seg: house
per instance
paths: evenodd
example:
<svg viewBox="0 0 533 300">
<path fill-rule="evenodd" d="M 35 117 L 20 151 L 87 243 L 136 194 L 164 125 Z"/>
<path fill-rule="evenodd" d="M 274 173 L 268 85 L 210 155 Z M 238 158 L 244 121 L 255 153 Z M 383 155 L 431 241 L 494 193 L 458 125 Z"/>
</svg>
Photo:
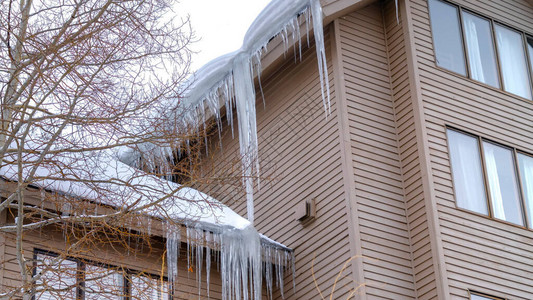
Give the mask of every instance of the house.
<svg viewBox="0 0 533 300">
<path fill-rule="evenodd" d="M 2 299 L 171 299 L 190 299 L 202 296 L 216 299 L 241 298 L 241 288 L 247 287 L 251 297 L 257 299 L 270 294 L 274 284 L 281 288 L 280 275 L 292 267 L 292 250 L 256 232 L 250 222 L 208 195 L 131 167 L 106 154 L 91 153 L 90 157 L 78 154 L 52 155 L 53 159 L 44 159 L 42 164 L 35 164 L 38 154 L 26 155 L 22 170 L 9 162 L 14 158 L 7 155 L 1 168 L 0 190 L 3 201 L 23 191 L 24 221 L 19 232 L 20 209 L 13 205 L 2 211 L 1 264 Z M 33 170 L 36 174 L 30 185 L 20 190 L 18 176 L 28 179 Z M 262 271 L 265 277 L 265 285 L 261 279 Z M 22 272 L 22 263 L 26 272 Z"/>
<path fill-rule="evenodd" d="M 289 17 L 296 14 L 296 18 L 277 22 L 292 30 L 273 37 L 280 31 L 267 22 L 251 33 L 267 39 L 249 39 L 252 50 L 267 48 L 260 60 L 261 71 L 252 105 L 237 102 L 237 116 L 231 108 L 235 105 L 217 93 L 213 110 L 201 108 L 216 119 L 239 123 L 239 136 L 232 137 L 231 125 L 223 125 L 219 141 L 217 134 L 208 141 L 209 151 L 201 171 L 226 180 L 196 188 L 224 203 L 243 216 L 251 211 L 254 227 L 260 232 L 293 250 L 295 257 L 294 286 L 290 273 L 286 274 L 284 292 L 273 290 L 275 299 L 318 299 L 332 295 L 332 299 L 532 299 L 533 243 L 533 147 L 533 2 L 529 0 L 504 1 L 436 0 L 320 0 L 323 25 L 316 18 L 316 1 L 291 1 Z M 240 76 L 250 69 L 234 69 L 235 53 L 219 60 L 198 77 L 210 79 L 200 90 L 227 88 L 227 69 Z M 158 275 L 165 264 L 153 258 L 163 258 L 165 239 L 160 235 L 154 254 L 138 253 L 134 263 L 126 255 L 120 263 L 133 270 L 142 265 L 147 274 Z M 198 281 L 204 290 L 207 282 L 189 277 L 186 264 L 179 264 L 176 298 L 197 297 Z M 217 299 L 222 293 L 221 280 L 213 269 L 210 298 Z M 309 10 L 314 10 L 313 31 L 307 30 Z M 249 181 L 240 184 L 243 172 L 247 179 L 259 174 L 261 182 Z M 302 38 L 291 38 L 291 32 L 300 32 Z M 211 97 L 192 93 L 201 101 Z M 64 237 L 58 231 L 56 240 L 64 243 Z M 67 260 L 66 264 L 79 265 L 78 260 Z M 230 81 L 238 85 L 247 80 L 241 79 Z M 16 266 L 6 267 L 13 274 Z M 1 253 L 9 255 L 5 245 Z"/>
<path fill-rule="evenodd" d="M 260 231 L 294 250 L 296 263 L 295 290 L 284 291 L 287 299 L 321 299 L 317 286 L 326 298 L 333 290 L 333 299 L 362 299 L 533 299 L 532 219 L 533 103 L 532 99 L 533 57 L 533 5 L 532 1 L 400 0 L 397 7 L 394 1 L 323 1 L 325 45 L 331 93 L 331 114 L 325 114 L 321 98 L 321 84 L 314 46 L 304 49 L 300 61 L 297 42 L 284 53 L 283 41 L 273 39 L 261 62 L 261 90 L 257 87 L 257 133 L 261 183 L 254 190 L 254 225 Z M 210 152 L 214 162 L 205 167 L 215 174 L 232 175 L 223 167 L 240 158 L 238 142 L 227 129 L 222 136 L 222 152 L 215 137 Z M 201 189 L 243 214 L 247 214 L 242 189 L 228 184 Z"/>
</svg>

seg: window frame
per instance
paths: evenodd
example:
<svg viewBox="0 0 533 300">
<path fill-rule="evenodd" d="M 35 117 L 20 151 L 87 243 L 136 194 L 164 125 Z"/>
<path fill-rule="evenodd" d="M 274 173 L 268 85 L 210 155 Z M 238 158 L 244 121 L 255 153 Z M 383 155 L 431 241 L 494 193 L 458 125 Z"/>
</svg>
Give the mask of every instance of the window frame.
<svg viewBox="0 0 533 300">
<path fill-rule="evenodd" d="M 527 153 L 527 152 L 515 149 L 516 171 L 517 172 L 519 189 L 521 193 L 522 199 L 523 212 L 525 217 L 525 227 L 529 229 L 533 229 L 533 216 L 529 216 L 527 206 L 525 189 L 522 183 L 522 176 L 519 163 L 518 156 L 519 154 L 522 155 L 529 157 L 533 159 L 533 154 Z M 527 226 L 531 223 L 532 227 Z"/>
<path fill-rule="evenodd" d="M 471 290 L 468 290 L 469 299 L 472 299 L 472 295 L 474 295 L 478 296 L 483 297 L 490 300 L 507 300 L 507 298 L 504 298 L 496 296 L 491 295 L 484 293 Z"/>
<path fill-rule="evenodd" d="M 121 268 L 112 265 L 91 260 L 80 259 L 74 257 L 68 256 L 63 259 L 76 262 L 76 283 L 74 288 L 75 290 L 76 300 L 85 300 L 84 290 L 85 284 L 85 269 L 86 265 L 91 265 L 104 268 L 122 270 L 122 277 L 124 285 L 123 288 L 124 297 L 119 297 L 123 300 L 132 300 L 131 294 L 132 292 L 131 281 L 132 276 L 139 276 L 151 278 L 164 281 L 168 283 L 168 300 L 173 299 L 174 287 L 167 277 L 138 271 L 128 268 Z M 36 276 L 37 266 L 37 255 L 46 255 L 52 257 L 59 257 L 58 253 L 52 251 L 34 248 L 33 255 L 33 266 L 32 277 Z M 31 299 L 36 300 L 36 295 L 33 295 Z"/>
<path fill-rule="evenodd" d="M 533 158 L 533 154 L 527 152 L 483 137 L 451 126 L 445 126 L 446 144 L 448 152 L 448 159 L 452 184 L 452 188 L 455 208 L 470 213 L 489 218 L 496 221 L 526 229 L 533 230 L 533 227 L 529 227 L 530 221 L 533 216 L 529 216 L 526 208 L 527 208 L 524 189 L 522 183 L 522 175 L 518 163 L 518 154 L 526 155 Z M 451 162 L 451 154 L 450 141 L 448 137 L 448 131 L 452 131 L 475 138 L 477 141 L 477 148 L 479 152 L 481 168 L 484 186 L 485 199 L 487 205 L 488 211 L 487 215 L 458 206 L 457 201 L 456 183 L 453 179 L 453 173 L 454 171 Z M 490 190 L 490 185 L 488 181 L 486 166 L 486 160 L 482 142 L 492 143 L 493 145 L 507 149 L 511 151 L 513 168 L 516 178 L 516 186 L 519 199 L 519 203 L 523 225 L 518 224 L 510 221 L 501 219 L 494 217 L 492 198 Z"/>
<path fill-rule="evenodd" d="M 506 23 L 484 15 L 473 10 L 462 6 L 452 1 L 446 0 L 426 0 L 428 15 L 433 51 L 433 58 L 436 68 L 467 79 L 471 80 L 476 83 L 522 99 L 533 101 L 533 63 L 528 52 L 527 42 L 528 38 L 533 40 L 533 34 L 518 29 Z M 459 27 L 461 32 L 462 50 L 463 52 L 466 76 L 441 66 L 437 62 L 436 51 L 435 46 L 434 31 L 431 24 L 431 14 L 429 10 L 429 1 L 437 1 L 457 8 L 458 14 Z M 468 52 L 463 17 L 463 11 L 488 21 L 491 33 L 497 71 L 499 88 L 481 81 L 474 79 L 471 75 L 470 59 Z M 497 25 L 504 27 L 520 34 L 522 38 L 522 49 L 525 56 L 525 60 L 528 78 L 526 79 L 529 84 L 531 99 L 526 98 L 517 94 L 507 91 L 504 86 L 501 62 L 499 56 L 499 51 L 496 40 L 495 26 Z"/>
</svg>

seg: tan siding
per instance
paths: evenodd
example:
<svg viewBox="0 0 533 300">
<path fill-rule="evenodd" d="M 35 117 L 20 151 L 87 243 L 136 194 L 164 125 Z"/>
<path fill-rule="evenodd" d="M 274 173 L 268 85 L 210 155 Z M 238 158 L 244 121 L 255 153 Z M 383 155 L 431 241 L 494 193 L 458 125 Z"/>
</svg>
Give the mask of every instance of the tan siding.
<svg viewBox="0 0 533 300">
<path fill-rule="evenodd" d="M 142 272 L 154 275 L 167 274 L 163 266 L 164 245 L 155 240 L 151 246 L 143 245 L 135 246 L 133 241 L 129 250 L 116 245 L 112 248 L 102 244 L 98 247 L 92 246 L 84 251 L 79 247 L 77 253 L 82 254 L 85 259 L 99 263 L 104 263 L 114 266 L 123 267 L 135 272 Z M 53 228 L 43 228 L 42 230 L 30 231 L 26 232 L 23 243 L 24 255 L 31 260 L 36 249 L 58 253 L 65 250 L 67 246 L 65 243 L 66 239 L 61 232 Z M 198 286 L 196 280 L 196 273 L 187 271 L 186 248 L 182 246 L 178 268 L 178 281 L 176 285 L 175 294 L 176 299 L 198 299 Z M 4 273 L 5 290 L 20 286 L 20 271 L 16 255 L 16 238 L 14 234 L 8 234 L 6 240 L 5 261 L 2 272 Z M 213 261 L 210 276 L 210 299 L 222 299 L 221 293 L 222 289 L 220 275 L 216 270 L 216 263 Z M 202 295 L 207 297 L 205 266 L 202 271 Z"/>
<path fill-rule="evenodd" d="M 531 246 L 533 242 L 533 232 L 456 208 L 446 140 L 445 126 L 453 126 L 464 130 L 522 150 L 532 152 L 533 136 L 533 102 L 487 86 L 436 67 L 434 62 L 432 42 L 426 0 L 411 1 L 415 29 L 416 47 L 425 112 L 426 124 L 430 148 L 432 174 L 435 185 L 435 193 L 439 207 L 439 213 L 446 265 L 449 276 L 451 299 L 467 299 L 467 289 L 472 289 L 511 299 L 531 299 L 533 282 L 530 275 L 533 270 L 533 259 Z M 453 1 L 468 9 L 528 33 L 533 33 L 533 6 L 525 1 Z"/>
<path fill-rule="evenodd" d="M 317 67 L 315 49 L 304 49 L 302 61 L 294 61 L 292 50 L 287 55 L 287 62 L 273 73 L 262 76 L 262 85 L 265 98 L 265 108 L 258 92 L 257 117 L 261 172 L 261 190 L 256 189 L 255 200 L 255 228 L 264 234 L 294 249 L 296 257 L 296 291 L 292 291 L 292 278 L 286 277 L 285 299 L 317 299 L 319 295 L 313 280 L 312 264 L 314 259 L 314 273 L 318 286 L 324 295 L 329 295 L 338 273 L 351 255 L 342 171 L 338 126 L 336 116 L 336 98 L 332 97 L 331 114 L 326 118 L 322 102 Z M 206 174 L 230 174 L 239 177 L 241 167 L 228 171 L 223 169 L 232 161 L 238 160 L 238 140 L 231 138 L 226 125 L 222 139 L 222 151 L 217 150 L 218 142 L 213 142 L 213 159 L 205 163 Z M 238 180 L 230 184 L 217 184 L 200 188 L 229 204 L 242 215 L 246 214 L 243 191 Z M 295 220 L 294 212 L 297 205 L 312 198 L 316 198 L 317 220 L 305 227 Z M 346 277 L 338 281 L 334 298 L 339 299 L 347 298 L 349 292 L 354 286 L 348 277 L 353 275 L 350 268 L 343 273 Z M 331 94 L 335 95 L 329 43 L 331 39 L 326 35 Z M 278 290 L 274 298 L 281 298 Z"/>
<path fill-rule="evenodd" d="M 415 295 L 413 282 L 411 252 L 402 182 L 402 170 L 398 153 L 397 130 L 391 92 L 390 75 L 388 65 L 388 56 L 381 5 L 375 4 L 343 17 L 339 20 L 342 56 L 346 93 L 346 100 L 353 166 L 362 252 L 364 259 L 364 273 L 367 299 L 414 299 Z"/>
<path fill-rule="evenodd" d="M 408 230 L 412 255 L 413 273 L 417 299 L 434 299 L 437 293 L 435 271 L 431 247 L 422 181 L 420 163 L 415 126 L 414 110 L 409 76 L 414 76 L 409 72 L 404 37 L 405 28 L 400 15 L 398 24 L 394 2 L 388 1 L 384 11 L 388 58 L 390 65 L 390 70 L 393 104 L 398 140 L 398 151 L 401 164 Z"/>
</svg>

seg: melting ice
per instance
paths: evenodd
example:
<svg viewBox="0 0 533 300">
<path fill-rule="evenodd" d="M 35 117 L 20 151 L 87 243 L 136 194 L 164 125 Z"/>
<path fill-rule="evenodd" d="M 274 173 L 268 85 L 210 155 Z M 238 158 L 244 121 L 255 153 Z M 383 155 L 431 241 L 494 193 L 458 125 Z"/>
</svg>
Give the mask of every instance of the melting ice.
<svg viewBox="0 0 533 300">
<path fill-rule="evenodd" d="M 186 227 L 187 258 L 188 268 L 194 266 L 198 288 L 198 295 L 201 296 L 201 276 L 204 260 L 205 265 L 207 296 L 209 296 L 210 277 L 212 256 L 213 251 L 217 257 L 216 262 L 221 276 L 222 284 L 222 299 L 252 299 L 257 300 L 262 299 L 262 282 L 264 276 L 267 294 L 271 300 L 274 282 L 283 295 L 283 280 L 285 272 L 292 272 L 294 277 L 294 259 L 293 252 L 261 235 L 251 226 L 241 229 L 230 227 L 211 228 L 197 224 Z M 168 279 L 179 284 L 177 268 L 179 255 L 180 229 L 179 225 L 169 225 L 166 230 L 167 248 L 167 265 Z"/>
<path fill-rule="evenodd" d="M 243 184 L 246 190 L 248 219 L 253 223 L 254 218 L 253 199 L 253 176 L 259 178 L 259 169 L 257 131 L 255 104 L 256 97 L 254 83 L 254 75 L 260 78 L 261 68 L 260 56 L 267 52 L 267 44 L 275 36 L 281 36 L 286 52 L 289 48 L 291 39 L 301 56 L 301 42 L 300 21 L 305 22 L 307 27 L 312 19 L 322 98 L 326 115 L 330 113 L 330 93 L 325 51 L 322 16 L 322 8 L 319 0 L 296 0 L 292 1 L 278 0 L 273 0 L 261 13 L 251 25 L 245 36 L 242 47 L 238 50 L 213 60 L 196 72 L 189 82 L 189 88 L 182 103 L 175 113 L 188 116 L 181 121 L 191 124 L 203 124 L 205 129 L 206 111 L 210 112 L 220 126 L 220 106 L 226 105 L 227 118 L 233 133 L 233 120 L 232 109 L 236 107 L 242 165 Z"/>
<path fill-rule="evenodd" d="M 292 43 L 298 47 L 298 52 L 301 59 L 301 39 L 300 24 L 306 22 L 309 43 L 309 25 L 312 18 L 322 98 L 326 116 L 330 111 L 330 93 L 323 34 L 322 9 L 319 0 L 273 0 L 254 21 L 245 36 L 242 47 L 237 51 L 223 56 L 208 63 L 195 74 L 187 84 L 190 88 L 169 119 L 177 121 L 171 126 L 199 130 L 201 125 L 205 127 L 206 113 L 212 115 L 221 129 L 221 119 L 220 106 L 226 106 L 227 118 L 233 134 L 233 108 L 236 108 L 242 164 L 243 184 L 246 190 L 248 220 L 253 224 L 254 216 L 253 199 L 254 183 L 252 177 L 259 177 L 259 169 L 254 77 L 261 74 L 261 56 L 268 51 L 267 44 L 274 36 L 281 36 L 286 52 Z M 261 299 L 261 291 L 262 277 L 265 277 L 267 292 L 271 298 L 275 280 L 283 295 L 283 272 L 292 269 L 294 279 L 294 260 L 292 251 L 261 238 L 251 224 L 243 229 L 239 229 L 226 226 L 207 230 L 200 227 L 187 227 L 187 260 L 190 264 L 194 257 L 200 293 L 202 261 L 205 259 L 207 290 L 209 286 L 212 249 L 218 255 L 216 259 L 221 274 L 223 299 Z M 176 281 L 180 239 L 180 232 L 178 227 L 167 229 L 167 243 L 168 278 Z M 162 155 L 168 151 L 153 151 Z"/>
</svg>

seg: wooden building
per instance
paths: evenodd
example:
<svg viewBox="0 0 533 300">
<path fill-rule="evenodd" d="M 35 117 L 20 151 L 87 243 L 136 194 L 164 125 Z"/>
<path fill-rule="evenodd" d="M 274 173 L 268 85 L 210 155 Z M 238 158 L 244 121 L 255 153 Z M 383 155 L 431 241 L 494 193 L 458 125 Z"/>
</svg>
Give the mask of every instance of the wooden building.
<svg viewBox="0 0 533 300">
<path fill-rule="evenodd" d="M 290 49 L 284 54 L 280 41 L 272 40 L 263 59 L 262 91 L 257 90 L 257 121 L 262 183 L 255 191 L 255 225 L 258 230 L 293 249 L 296 257 L 296 289 L 285 292 L 287 299 L 320 299 L 318 288 L 326 299 L 332 291 L 334 299 L 347 299 L 355 290 L 354 299 L 533 299 L 533 210 L 533 100 L 533 2 L 524 0 L 442 0 L 410 0 L 388 1 L 322 0 L 326 49 L 331 92 L 331 114 L 325 115 L 321 100 L 320 84 L 314 47 L 305 49 L 301 61 Z M 227 130 L 222 138 L 223 151 L 216 152 L 218 143 L 213 143 L 215 167 L 220 169 L 238 157 L 238 142 Z M 232 185 L 221 185 L 205 190 L 245 215 L 246 206 Z M 301 207 L 314 201 L 317 214 L 306 219 Z"/>
<path fill-rule="evenodd" d="M 331 114 L 324 113 L 315 48 L 304 43 L 301 60 L 294 47 L 287 52 L 280 37 L 272 39 L 262 60 L 261 89 L 256 100 L 261 186 L 255 189 L 255 229 L 294 250 L 296 268 L 293 288 L 291 275 L 285 278 L 284 299 L 319 299 L 332 295 L 332 299 L 492 299 L 525 300 L 533 297 L 533 0 L 410 0 L 322 0 L 326 53 L 331 91 Z M 209 141 L 210 149 L 204 172 L 239 178 L 240 166 L 228 169 L 239 161 L 239 139 L 224 126 L 220 144 L 217 136 Z M 198 188 L 231 207 L 243 217 L 247 214 L 241 186 L 223 182 Z M 153 274 L 158 274 L 162 263 L 141 255 L 139 261 Z M 185 284 L 175 298 L 184 299 L 198 289 L 190 277 L 191 285 Z M 213 274 L 210 299 L 218 299 L 221 279 Z M 6 283 L 17 268 L 6 265 L 0 275 L 0 281 Z M 3 241 L 0 251 L 5 261 L 12 251 L 13 245 Z M 276 290 L 273 298 L 282 299 L 281 291 Z M 187 279 L 187 269 L 178 272 Z"/>
</svg>

